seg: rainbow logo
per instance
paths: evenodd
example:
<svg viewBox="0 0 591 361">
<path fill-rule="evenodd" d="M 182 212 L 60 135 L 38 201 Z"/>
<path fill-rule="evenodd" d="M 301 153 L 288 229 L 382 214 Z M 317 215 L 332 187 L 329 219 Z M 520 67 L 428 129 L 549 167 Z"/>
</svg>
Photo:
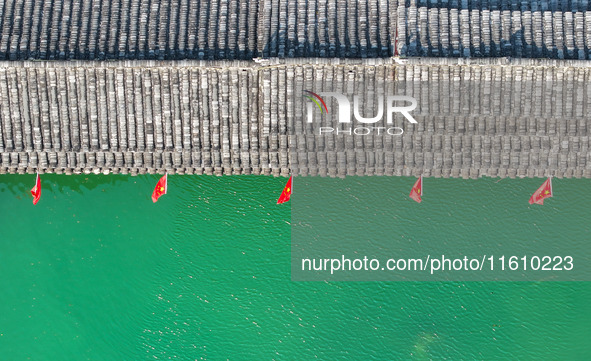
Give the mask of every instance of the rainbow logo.
<svg viewBox="0 0 591 361">
<path fill-rule="evenodd" d="M 308 95 L 304 94 L 305 97 L 312 101 L 317 105 L 321 112 L 326 112 L 324 113 L 328 114 L 328 110 L 326 105 L 323 99 L 317 94 L 313 92 L 306 90 L 303 91 L 311 95 Z M 322 105 L 321 107 L 320 102 Z"/>
</svg>

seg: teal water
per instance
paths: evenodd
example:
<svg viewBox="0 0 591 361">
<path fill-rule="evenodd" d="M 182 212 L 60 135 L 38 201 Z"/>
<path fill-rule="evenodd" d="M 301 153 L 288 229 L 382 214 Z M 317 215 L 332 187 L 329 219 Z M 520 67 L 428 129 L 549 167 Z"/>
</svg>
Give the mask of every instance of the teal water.
<svg viewBox="0 0 591 361">
<path fill-rule="evenodd" d="M 0 175 L 0 360 L 476 360 L 588 360 L 591 356 L 591 284 L 580 282 L 487 282 L 422 282 L 360 283 L 290 282 L 290 203 L 278 207 L 275 203 L 286 179 L 249 176 L 241 177 L 169 176 L 169 193 L 153 205 L 149 196 L 159 176 L 82 176 L 42 175 L 43 195 L 37 207 L 32 205 L 29 190 L 34 184 L 34 175 Z M 489 189 L 495 180 L 482 179 L 472 186 L 472 191 Z M 588 222 L 588 207 L 576 203 L 581 222 Z M 581 185 L 582 180 L 560 180 L 564 188 Z"/>
<path fill-rule="evenodd" d="M 432 281 L 540 281 L 544 280 L 577 281 L 591 281 L 591 219 L 586 205 L 591 204 L 591 193 L 583 191 L 591 188 L 591 179 L 554 179 L 555 196 L 546 200 L 545 205 L 530 205 L 528 201 L 531 195 L 542 183 L 542 179 L 495 179 L 485 178 L 477 180 L 425 178 L 423 202 L 419 204 L 409 198 L 409 192 L 416 178 L 402 177 L 361 177 L 338 179 L 315 177 L 300 177 L 294 179 L 293 185 L 296 190 L 291 199 L 292 280 L 363 281 L 391 281 L 395 280 Z M 448 259 L 465 257 L 479 261 L 492 256 L 495 262 L 491 271 L 488 259 L 484 268 L 477 272 L 439 271 L 434 273 L 408 270 L 402 272 L 361 270 L 349 272 L 329 272 L 302 270 L 301 259 L 343 258 L 353 259 L 366 257 L 380 261 L 384 265 L 387 259 L 426 259 L 427 255 L 440 260 L 443 254 Z M 554 257 L 573 257 L 573 268 L 569 271 L 564 270 L 565 263 Z M 546 269 L 532 261 L 534 256 L 547 259 L 543 262 Z M 510 270 L 508 260 L 512 257 L 514 270 Z M 505 256 L 504 272 L 499 258 Z M 524 270 L 523 261 L 514 261 L 527 256 Z"/>
</svg>

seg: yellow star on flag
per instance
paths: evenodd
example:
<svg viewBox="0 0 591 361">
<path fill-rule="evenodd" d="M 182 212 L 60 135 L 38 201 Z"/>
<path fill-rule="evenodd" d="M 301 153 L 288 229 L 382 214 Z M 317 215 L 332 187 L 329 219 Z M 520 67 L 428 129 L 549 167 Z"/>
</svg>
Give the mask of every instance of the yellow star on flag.
<svg viewBox="0 0 591 361">
<path fill-rule="evenodd" d="M 277 202 L 277 204 L 285 203 L 285 202 L 289 201 L 291 194 L 292 177 L 290 175 L 290 177 L 281 194 Z"/>
</svg>

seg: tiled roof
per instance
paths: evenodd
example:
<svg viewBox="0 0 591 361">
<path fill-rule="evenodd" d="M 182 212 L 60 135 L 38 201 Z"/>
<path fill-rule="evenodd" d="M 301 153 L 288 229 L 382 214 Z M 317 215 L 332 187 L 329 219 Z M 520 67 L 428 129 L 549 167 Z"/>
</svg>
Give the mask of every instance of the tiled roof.
<svg viewBox="0 0 591 361">
<path fill-rule="evenodd" d="M 585 0 L 522 1 L 510 0 L 326 0 L 318 1 L 296 0 L 0 0 L 0 60 L 89 60 L 116 59 L 120 60 L 249 59 L 260 57 L 320 57 L 333 58 L 389 57 L 395 55 L 443 57 L 501 57 L 575 59 L 589 59 L 591 46 L 591 4 Z"/>
<path fill-rule="evenodd" d="M 396 64 L 392 59 L 344 60 L 303 59 L 282 61 L 276 59 L 266 63 L 220 61 L 216 62 L 186 61 L 170 63 L 143 61 L 107 62 L 0 62 L 0 111 L 0 173 L 49 172 L 87 172 L 142 173 L 151 172 L 227 174 L 283 174 L 295 173 L 341 176 L 352 174 L 418 175 L 450 177 L 509 176 L 530 176 L 591 177 L 590 122 L 591 98 L 591 71 L 586 62 L 546 60 L 459 60 L 441 59 L 413 59 L 405 64 Z M 299 134 L 302 122 L 296 106 L 302 97 L 295 93 L 344 78 L 363 80 L 366 84 L 386 81 L 394 85 L 396 93 L 416 97 L 419 106 L 413 114 L 419 124 L 405 128 L 403 136 L 367 137 Z"/>
</svg>

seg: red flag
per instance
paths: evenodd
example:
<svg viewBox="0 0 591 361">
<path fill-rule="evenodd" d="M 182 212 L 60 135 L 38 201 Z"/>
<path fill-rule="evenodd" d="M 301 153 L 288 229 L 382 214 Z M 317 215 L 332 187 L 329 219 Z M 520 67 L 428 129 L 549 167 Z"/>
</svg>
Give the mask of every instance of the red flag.
<svg viewBox="0 0 591 361">
<path fill-rule="evenodd" d="M 33 197 L 33 204 L 36 205 L 40 198 L 41 194 L 41 184 L 39 175 L 37 172 L 35 186 L 31 189 L 31 193 Z"/>
<path fill-rule="evenodd" d="M 162 195 L 167 193 L 167 174 L 165 174 L 165 175 L 161 177 L 156 186 L 152 194 L 152 201 L 155 203 L 158 199 Z"/>
<path fill-rule="evenodd" d="M 292 191 L 292 178 L 291 175 L 279 198 L 277 202 L 277 204 L 283 203 L 289 201 Z"/>
<path fill-rule="evenodd" d="M 422 199 L 421 200 L 422 192 L 422 176 L 420 176 L 413 186 L 409 195 L 409 197 L 416 201 L 416 202 L 421 203 Z"/>
<path fill-rule="evenodd" d="M 529 203 L 532 204 L 536 203 L 537 204 L 543 205 L 544 198 L 548 198 L 553 196 L 552 191 L 552 187 L 551 178 L 548 178 L 542 185 L 542 186 L 538 188 L 530 198 Z"/>
</svg>

